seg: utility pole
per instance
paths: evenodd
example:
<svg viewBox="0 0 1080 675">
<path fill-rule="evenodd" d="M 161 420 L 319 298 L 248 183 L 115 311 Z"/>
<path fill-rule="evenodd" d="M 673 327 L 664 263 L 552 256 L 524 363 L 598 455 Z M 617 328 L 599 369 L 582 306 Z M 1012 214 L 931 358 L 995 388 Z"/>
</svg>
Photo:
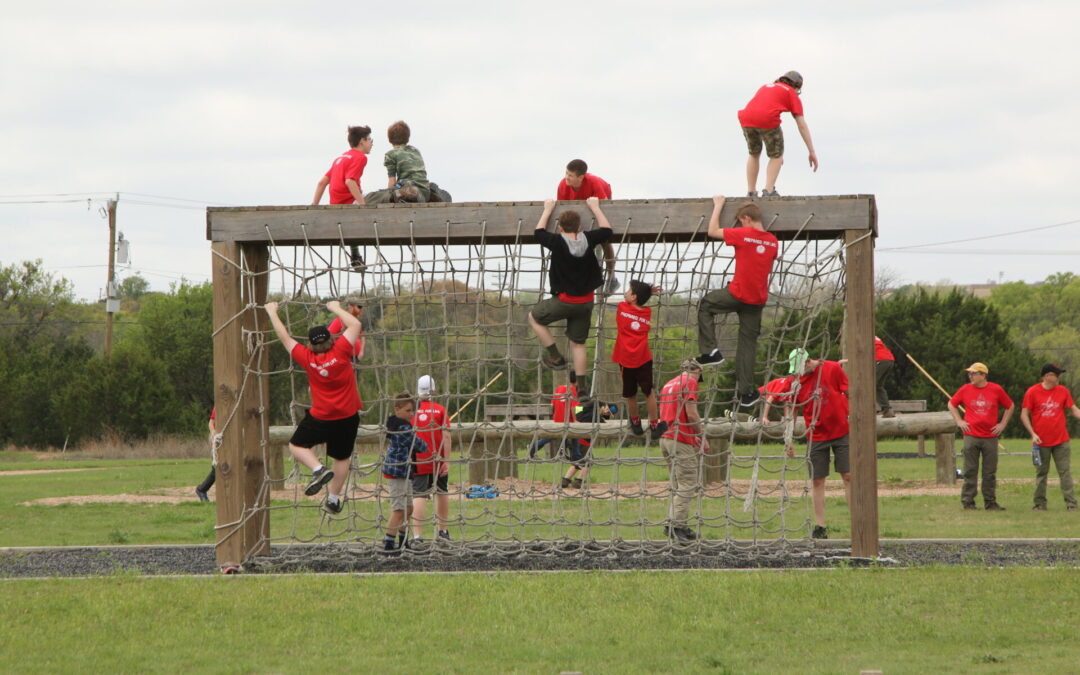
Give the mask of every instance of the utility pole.
<svg viewBox="0 0 1080 675">
<path fill-rule="evenodd" d="M 104 355 L 107 361 L 111 355 L 113 332 L 113 315 L 119 308 L 119 302 L 115 297 L 115 264 L 116 242 L 116 213 L 118 194 L 116 199 L 110 199 L 107 204 L 107 209 L 109 232 L 108 279 L 106 290 L 106 323 L 104 349 Z"/>
</svg>

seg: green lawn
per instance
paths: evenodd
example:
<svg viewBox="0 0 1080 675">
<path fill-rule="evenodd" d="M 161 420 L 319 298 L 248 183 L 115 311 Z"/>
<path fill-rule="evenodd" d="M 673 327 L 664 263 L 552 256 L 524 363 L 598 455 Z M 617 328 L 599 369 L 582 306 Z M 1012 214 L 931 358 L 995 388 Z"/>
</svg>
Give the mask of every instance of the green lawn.
<svg viewBox="0 0 1080 675">
<path fill-rule="evenodd" d="M 1080 576 L 1072 569 L 925 568 L 803 571 L 578 573 L 363 576 L 222 577 L 191 579 L 119 576 L 94 579 L 0 580 L 0 672 L 499 672 L 554 673 L 564 671 L 638 673 L 857 673 L 865 668 L 891 674 L 1073 672 L 1080 661 L 1080 642 L 1075 639 L 1075 599 L 1080 596 Z"/>
<path fill-rule="evenodd" d="M 77 468 L 93 469 L 84 471 L 0 476 L 0 546 L 184 543 L 213 543 L 215 511 L 212 504 L 95 504 L 46 506 L 22 504 L 42 497 L 134 493 L 150 494 L 162 488 L 190 488 L 202 479 L 209 466 L 206 460 L 37 460 L 34 453 L 0 452 L 0 471 Z M 1029 483 L 999 483 L 999 499 L 1009 510 L 1003 513 L 960 510 L 958 496 L 909 496 L 881 497 L 879 507 L 881 537 L 891 538 L 1075 537 L 1080 514 L 1064 512 L 1056 486 L 1050 486 L 1050 512 L 1030 512 L 1033 470 L 1026 456 L 1003 456 L 999 470 L 999 479 L 1025 479 Z M 666 516 L 666 499 L 525 499 L 506 496 L 496 500 L 471 500 L 455 497 L 451 515 L 461 519 L 454 536 L 472 539 L 515 535 L 522 538 L 639 538 L 661 536 L 659 527 L 634 524 L 643 521 L 658 523 Z M 290 502 L 275 500 L 272 516 L 272 535 L 311 538 L 320 533 L 337 538 L 374 537 L 387 512 L 374 503 L 350 501 L 344 519 L 326 520 L 315 506 L 293 509 Z M 784 471 L 792 502 L 781 519 L 773 496 L 766 495 L 756 503 L 756 517 L 765 524 L 757 537 L 804 537 L 810 502 L 804 491 L 802 460 L 767 459 L 760 462 L 760 479 L 771 480 Z M 707 499 L 702 504 L 703 532 L 709 538 L 753 538 L 749 525 L 754 513 L 744 513 L 742 499 Z M 934 479 L 935 459 L 878 459 L 879 484 L 883 488 Z M 666 481 L 666 469 L 654 455 L 655 465 L 596 466 L 593 480 L 599 484 L 615 477 L 632 485 L 641 480 Z M 826 516 L 834 539 L 848 535 L 850 516 L 842 499 L 829 499 Z M 551 484 L 566 466 L 560 463 L 522 464 L 520 476 Z M 752 472 L 751 446 L 737 446 L 732 478 L 748 479 Z M 884 452 L 913 451 L 914 441 L 885 441 L 878 448 Z M 622 458 L 642 457 L 641 447 L 622 448 Z M 779 446 L 765 446 L 762 455 L 781 455 Z M 457 466 L 455 480 L 464 476 L 464 467 Z M 362 463 L 376 460 L 371 455 L 357 458 Z M 600 449 L 600 457 L 609 456 L 613 449 Z"/>
</svg>

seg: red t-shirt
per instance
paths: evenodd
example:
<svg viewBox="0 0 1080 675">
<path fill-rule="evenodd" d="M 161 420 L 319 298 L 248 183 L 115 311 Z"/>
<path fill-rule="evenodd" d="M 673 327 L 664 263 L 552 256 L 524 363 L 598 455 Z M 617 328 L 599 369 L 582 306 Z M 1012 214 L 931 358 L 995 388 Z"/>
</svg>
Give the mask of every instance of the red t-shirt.
<svg viewBox="0 0 1080 675">
<path fill-rule="evenodd" d="M 782 112 L 790 112 L 794 115 L 803 115 L 803 106 L 798 94 L 793 88 L 783 83 L 776 82 L 762 86 L 748 103 L 744 109 L 738 112 L 738 118 L 741 126 L 765 129 L 772 129 L 780 126 L 781 122 L 780 116 Z"/>
<path fill-rule="evenodd" d="M 576 386 L 572 385 L 569 388 L 569 400 L 568 402 L 567 393 L 568 389 L 567 385 L 561 385 L 555 389 L 555 396 L 552 401 L 553 407 L 553 421 L 561 423 L 575 421 L 574 410 L 577 404 L 577 393 Z"/>
<path fill-rule="evenodd" d="M 799 388 L 795 398 L 795 404 L 801 406 L 808 433 L 808 442 L 817 442 L 837 439 L 849 433 L 848 415 L 849 411 L 848 390 L 848 377 L 839 364 L 834 361 L 823 361 L 816 369 L 799 377 Z"/>
<path fill-rule="evenodd" d="M 430 400 L 420 400 L 411 422 L 416 432 L 417 437 L 423 440 L 427 446 L 427 452 L 417 454 L 417 464 L 414 474 L 430 474 L 434 472 L 433 458 L 440 458 L 447 459 L 442 451 L 443 431 L 446 425 L 446 411 L 444 407 Z M 438 462 L 440 474 L 445 472 L 448 468 L 444 462 Z"/>
<path fill-rule="evenodd" d="M 695 446 L 700 446 L 701 436 L 689 428 L 689 421 L 685 406 L 685 402 L 698 400 L 698 394 L 699 388 L 697 378 L 687 373 L 682 373 L 666 383 L 661 390 L 659 398 L 659 412 L 661 419 L 668 424 L 669 428 L 663 437 L 675 440 L 677 442 Z"/>
<path fill-rule="evenodd" d="M 998 423 L 998 417 L 999 407 L 1009 408 L 1013 406 L 1013 402 L 1001 386 L 989 381 L 985 387 L 979 388 L 970 383 L 963 385 L 949 401 L 954 406 L 964 406 L 965 410 L 964 420 L 970 425 L 970 430 L 965 434 L 981 438 L 991 438 L 996 437 L 991 428 Z"/>
<path fill-rule="evenodd" d="M 329 325 L 327 330 L 333 335 L 337 335 L 344 332 L 344 327 L 342 319 L 339 317 L 335 317 Z M 363 348 L 364 334 L 361 328 L 358 339 L 354 342 L 353 356 L 360 357 L 363 355 Z"/>
<path fill-rule="evenodd" d="M 564 302 L 574 304 L 583 304 L 595 301 L 595 292 L 591 292 L 583 296 L 575 296 L 564 293 L 557 294 L 558 299 Z"/>
<path fill-rule="evenodd" d="M 722 230 L 725 243 L 735 249 L 735 269 L 733 279 L 729 285 L 729 290 L 734 297 L 742 302 L 753 305 L 764 305 L 768 298 L 768 278 L 774 261 L 778 254 L 778 240 L 773 234 L 750 227 L 735 227 Z"/>
<path fill-rule="evenodd" d="M 791 385 L 794 379 L 793 375 L 774 379 L 758 389 L 760 394 L 766 395 L 775 400 L 786 400 L 791 398 Z"/>
<path fill-rule="evenodd" d="M 343 338 L 338 338 L 330 351 L 322 354 L 316 354 L 303 344 L 297 343 L 291 353 L 292 359 L 302 367 L 307 373 L 312 399 L 311 416 L 319 420 L 330 421 L 350 417 L 359 411 L 361 404 L 351 360 L 352 346 Z"/>
<path fill-rule="evenodd" d="M 210 417 L 211 421 L 216 419 L 216 406 L 212 408 L 212 411 Z"/>
<path fill-rule="evenodd" d="M 894 361 L 895 358 L 892 352 L 886 347 L 884 343 L 879 337 L 875 336 L 874 339 L 875 357 L 875 361 Z"/>
<path fill-rule="evenodd" d="M 1068 442 L 1070 439 L 1066 424 L 1065 411 L 1074 406 L 1074 401 L 1068 389 L 1060 385 L 1048 390 L 1039 382 L 1027 390 L 1023 398 L 1022 407 L 1029 410 L 1033 429 L 1040 438 L 1042 446 L 1046 447 Z"/>
<path fill-rule="evenodd" d="M 617 335 L 612 356 L 614 362 L 624 367 L 633 368 L 640 367 L 652 359 L 652 355 L 649 347 L 648 336 L 651 326 L 651 308 L 647 307 L 639 308 L 629 302 L 623 301 L 617 307 L 616 313 Z"/>
<path fill-rule="evenodd" d="M 567 184 L 564 177 L 557 189 L 557 200 L 584 200 L 594 196 L 600 199 L 612 199 L 611 186 L 601 178 L 590 173 L 586 173 L 579 188 L 575 189 Z"/>
<path fill-rule="evenodd" d="M 356 149 L 350 149 L 342 155 L 335 159 L 331 167 L 324 176 L 330 179 L 329 188 L 330 204 L 352 204 L 355 200 L 345 183 L 346 179 L 350 178 L 356 181 L 361 193 L 360 180 L 367 163 L 367 155 Z"/>
</svg>

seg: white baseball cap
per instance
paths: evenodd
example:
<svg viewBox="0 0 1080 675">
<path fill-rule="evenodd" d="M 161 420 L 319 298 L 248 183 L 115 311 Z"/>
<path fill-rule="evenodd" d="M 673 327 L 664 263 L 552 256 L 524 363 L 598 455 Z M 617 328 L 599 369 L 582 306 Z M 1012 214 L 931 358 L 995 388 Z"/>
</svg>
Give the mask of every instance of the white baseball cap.
<svg viewBox="0 0 1080 675">
<path fill-rule="evenodd" d="M 431 375 L 423 375 L 418 379 L 417 388 L 417 392 L 419 396 L 430 396 L 436 388 L 435 381 Z"/>
</svg>

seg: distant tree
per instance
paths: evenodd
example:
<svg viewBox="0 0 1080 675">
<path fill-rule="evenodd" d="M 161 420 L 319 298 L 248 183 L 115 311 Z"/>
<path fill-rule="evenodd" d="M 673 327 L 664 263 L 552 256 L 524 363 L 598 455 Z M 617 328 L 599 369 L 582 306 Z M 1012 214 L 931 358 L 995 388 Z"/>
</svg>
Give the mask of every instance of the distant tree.
<svg viewBox="0 0 1080 675">
<path fill-rule="evenodd" d="M 147 293 L 150 288 L 150 282 L 136 274 L 125 278 L 119 283 L 118 287 L 119 297 L 137 300 Z"/>
</svg>

